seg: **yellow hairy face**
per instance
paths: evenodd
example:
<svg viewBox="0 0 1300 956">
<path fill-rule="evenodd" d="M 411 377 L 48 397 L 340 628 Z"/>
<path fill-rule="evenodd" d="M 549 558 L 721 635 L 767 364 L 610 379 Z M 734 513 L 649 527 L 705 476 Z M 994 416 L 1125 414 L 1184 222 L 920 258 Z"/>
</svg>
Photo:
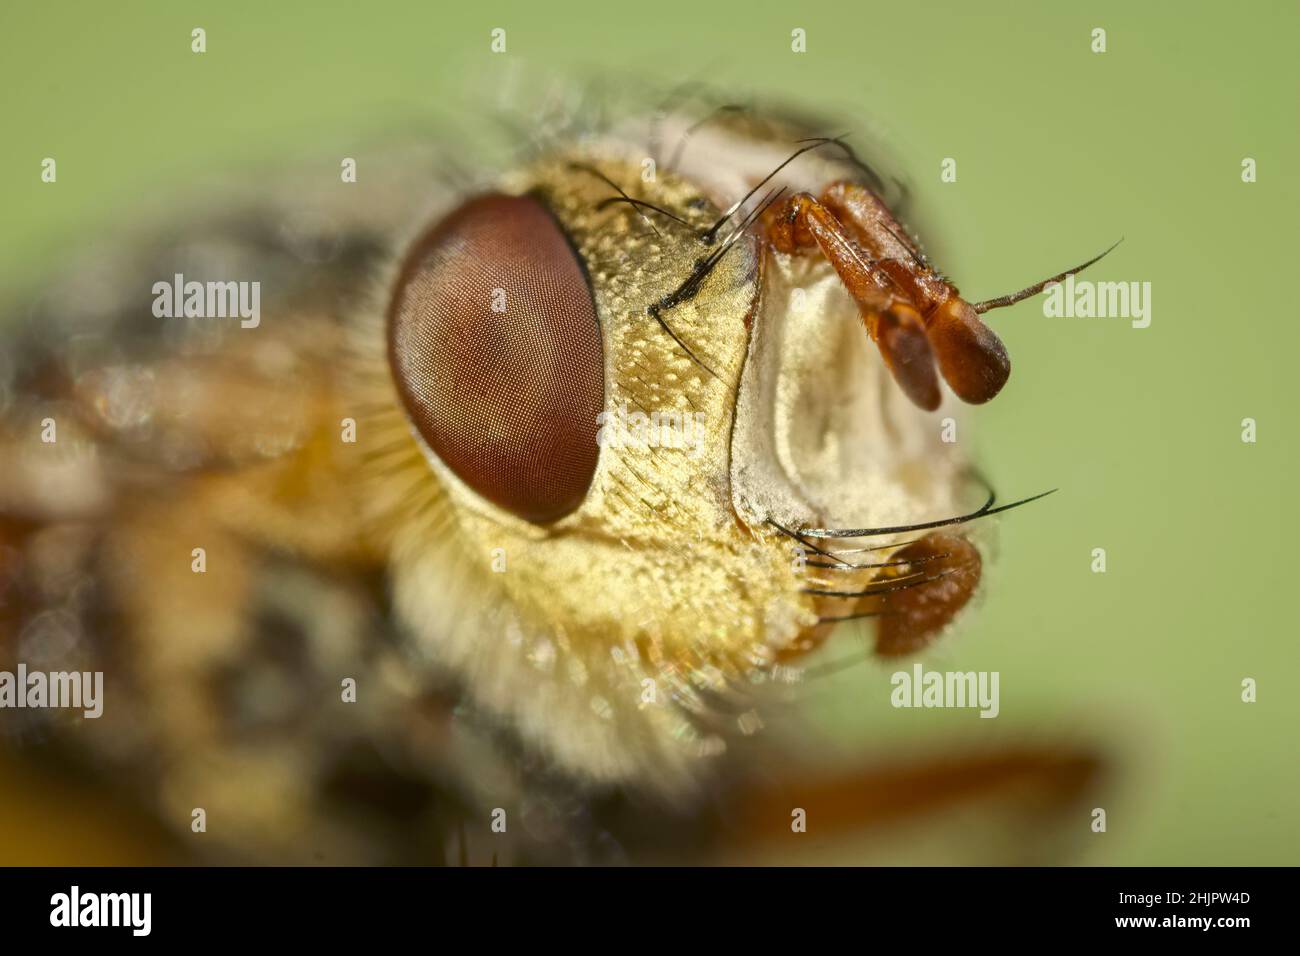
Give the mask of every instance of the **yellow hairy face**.
<svg viewBox="0 0 1300 956">
<path fill-rule="evenodd" d="M 818 546 L 790 529 L 888 527 L 956 513 L 962 463 L 939 437 L 946 410 L 922 413 L 893 386 L 835 272 L 822 259 L 781 254 L 765 246 L 756 214 L 769 187 L 809 189 L 856 172 L 844 159 L 811 155 L 789 166 L 710 234 L 710 229 L 790 153 L 793 133 L 783 128 L 719 127 L 668 167 L 655 167 L 644 144 L 620 136 L 566 147 L 502 178 L 496 193 L 472 199 L 424 228 L 383 291 L 384 332 L 368 326 L 363 392 L 386 454 L 368 470 L 373 529 L 388 551 L 395 608 L 421 655 L 459 675 L 477 703 L 512 726 L 533 747 L 568 770 L 598 782 L 636 781 L 672 792 L 687 789 L 709 756 L 717 754 L 786 662 L 822 638 L 830 617 L 846 617 L 872 601 L 814 593 L 837 589 L 851 595 L 894 572 L 878 563 L 846 575 L 819 570 Z M 865 542 L 876 546 L 904 540 L 895 534 Z"/>
</svg>

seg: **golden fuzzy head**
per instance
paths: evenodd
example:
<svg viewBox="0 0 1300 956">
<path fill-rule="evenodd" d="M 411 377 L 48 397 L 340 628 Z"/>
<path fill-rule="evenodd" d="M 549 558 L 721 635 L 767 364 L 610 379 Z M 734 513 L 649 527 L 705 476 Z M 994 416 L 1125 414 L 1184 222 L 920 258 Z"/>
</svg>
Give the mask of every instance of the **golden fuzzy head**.
<svg viewBox="0 0 1300 956">
<path fill-rule="evenodd" d="M 630 132 L 570 144 L 502 177 L 494 199 L 475 206 L 421 231 L 385 289 L 386 356 L 373 325 L 366 330 L 368 400 L 389 451 L 369 469 L 373 523 L 388 553 L 396 608 L 422 655 L 460 676 L 475 701 L 569 771 L 597 782 L 637 781 L 673 793 L 690 787 L 705 758 L 718 753 L 777 665 L 824 637 L 826 617 L 845 616 L 879 598 L 867 589 L 901 573 L 884 561 L 824 569 L 829 552 L 791 529 L 894 526 L 957 513 L 963 464 L 940 430 L 951 410 L 928 413 L 913 406 L 885 373 L 836 270 L 825 259 L 776 251 L 763 242 L 758 217 L 769 189 L 813 189 L 862 174 L 833 143 L 788 165 L 746 204 L 731 208 L 797 148 L 802 133 L 774 121 L 717 122 L 664 164 Z M 537 308 L 582 309 L 585 299 L 562 287 L 576 272 L 588 283 L 594 331 L 572 313 L 538 317 Z M 496 262 L 484 237 L 499 236 L 514 252 Z M 561 235 L 577 270 L 556 257 Z M 905 539 L 887 534 L 868 543 L 889 546 Z M 462 278 L 473 294 L 448 294 Z"/>
</svg>

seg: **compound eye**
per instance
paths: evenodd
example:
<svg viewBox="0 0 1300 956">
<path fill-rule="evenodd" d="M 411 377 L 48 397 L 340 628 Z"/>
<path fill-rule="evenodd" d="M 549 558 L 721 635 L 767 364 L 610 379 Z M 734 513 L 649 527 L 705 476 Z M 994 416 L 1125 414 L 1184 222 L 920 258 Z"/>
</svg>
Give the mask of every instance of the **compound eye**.
<svg viewBox="0 0 1300 956">
<path fill-rule="evenodd" d="M 590 283 L 577 253 L 551 212 L 533 197 L 492 194 L 471 199 L 415 241 L 400 272 L 388 313 L 388 357 L 405 410 L 425 442 L 462 481 L 495 505 L 534 523 L 550 523 L 579 507 L 590 487 L 598 457 L 598 417 L 604 407 L 604 369 L 602 340 Z"/>
</svg>

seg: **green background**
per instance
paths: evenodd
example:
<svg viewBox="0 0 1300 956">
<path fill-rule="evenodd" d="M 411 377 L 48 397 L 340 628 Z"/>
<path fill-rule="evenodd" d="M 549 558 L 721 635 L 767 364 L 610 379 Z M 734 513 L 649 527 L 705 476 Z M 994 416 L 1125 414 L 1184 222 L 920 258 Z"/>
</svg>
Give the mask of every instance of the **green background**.
<svg viewBox="0 0 1300 956">
<path fill-rule="evenodd" d="M 29 281 L 73 242 L 108 240 L 142 203 L 177 193 L 201 170 L 257 168 L 291 157 L 316 157 L 321 176 L 337 176 L 337 157 L 372 130 L 390 130 L 484 97 L 512 59 L 577 80 L 609 74 L 668 85 L 698 78 L 739 98 L 772 95 L 844 119 L 844 130 L 879 129 L 916 195 L 940 265 L 974 299 L 1006 293 L 1127 239 L 1089 278 L 1152 282 L 1152 326 L 1136 331 L 1123 319 L 1047 319 L 1036 300 L 993 315 L 1016 364 L 1004 396 L 970 416 L 969 437 L 1005 499 L 1059 485 L 1061 493 L 1002 521 L 1001 554 L 982 609 L 929 666 L 1001 671 L 1003 718 L 989 723 L 1109 742 L 1124 769 L 1105 835 L 1088 843 L 1089 863 L 1300 863 L 1297 650 L 1287 543 L 1296 532 L 1293 364 L 1300 344 L 1294 303 L 1297 130 L 1297 4 L 967 3 L 251 3 L 6 4 L 0 15 L 0 89 L 5 105 L 0 170 L 0 286 Z M 813 693 L 816 718 L 847 747 L 860 739 L 983 733 L 970 712 L 893 712 L 885 702 L 889 669 L 856 668 Z M 491 56 L 488 32 L 506 27 L 510 52 Z M 58 185 L 38 181 L 42 157 L 58 158 Z M 208 53 L 190 54 L 189 30 L 207 28 Z M 940 159 L 957 158 L 958 182 L 940 183 Z M 1258 680 L 1258 703 L 1240 702 L 1242 678 Z M 1090 572 L 1092 548 L 1107 549 L 1108 573 Z M 1092 28 L 1107 29 L 1108 52 L 1090 52 Z M 1240 421 L 1258 420 L 1258 443 L 1242 443 Z M 1242 184 L 1240 163 L 1257 159 L 1259 182 Z M 792 28 L 807 30 L 807 53 L 790 52 Z"/>
</svg>

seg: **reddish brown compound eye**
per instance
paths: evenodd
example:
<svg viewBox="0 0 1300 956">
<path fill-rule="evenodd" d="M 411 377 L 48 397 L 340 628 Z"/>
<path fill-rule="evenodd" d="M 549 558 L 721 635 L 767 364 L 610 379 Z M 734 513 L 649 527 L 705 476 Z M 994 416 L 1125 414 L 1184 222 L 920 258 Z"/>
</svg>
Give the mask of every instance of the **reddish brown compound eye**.
<svg viewBox="0 0 1300 956">
<path fill-rule="evenodd" d="M 388 357 L 405 410 L 425 442 L 458 477 L 487 500 L 520 517 L 536 523 L 549 523 L 573 511 L 585 498 L 598 461 L 598 417 L 604 406 L 604 370 L 602 340 L 589 280 L 574 248 L 549 210 L 536 197 L 489 194 L 467 201 L 416 241 L 402 266 L 388 311 Z"/>
</svg>

